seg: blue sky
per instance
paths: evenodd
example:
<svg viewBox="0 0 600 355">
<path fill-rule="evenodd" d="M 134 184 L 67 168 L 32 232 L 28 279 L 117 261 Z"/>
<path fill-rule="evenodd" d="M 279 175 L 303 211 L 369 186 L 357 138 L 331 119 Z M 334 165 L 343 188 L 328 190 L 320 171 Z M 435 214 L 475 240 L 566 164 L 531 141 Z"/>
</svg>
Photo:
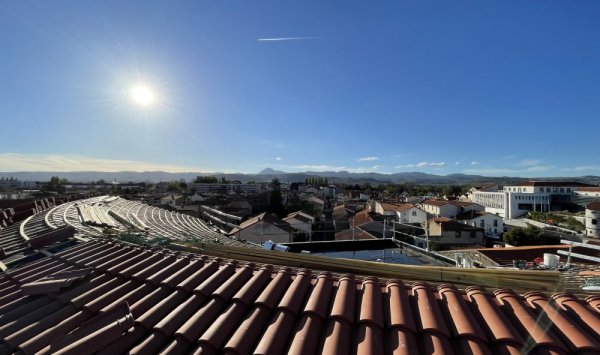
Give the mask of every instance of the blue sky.
<svg viewBox="0 0 600 355">
<path fill-rule="evenodd" d="M 0 3 L 0 171 L 31 170 L 140 170 L 258 172 L 267 166 L 286 171 L 348 170 L 388 173 L 418 171 L 440 174 L 459 173 L 522 176 L 570 176 L 600 174 L 600 2 L 596 1 L 212 1 L 11 1 Z M 157 96 L 154 105 L 144 108 L 131 100 L 130 90 L 144 83 Z"/>
</svg>

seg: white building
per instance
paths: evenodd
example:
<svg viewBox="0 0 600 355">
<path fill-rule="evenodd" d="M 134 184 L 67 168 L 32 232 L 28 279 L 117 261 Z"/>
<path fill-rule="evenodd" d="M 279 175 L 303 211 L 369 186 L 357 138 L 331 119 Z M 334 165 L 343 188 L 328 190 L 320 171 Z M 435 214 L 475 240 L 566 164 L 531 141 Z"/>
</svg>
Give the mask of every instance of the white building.
<svg viewBox="0 0 600 355">
<path fill-rule="evenodd" d="M 315 217 L 301 211 L 291 213 L 282 219 L 294 228 L 304 232 L 311 235 L 312 229 L 312 225 L 315 221 Z"/>
<path fill-rule="evenodd" d="M 485 210 L 485 207 L 477 203 L 469 201 L 458 201 L 436 200 L 428 200 L 424 202 L 423 201 L 422 206 L 423 210 L 429 214 L 435 217 L 445 217 L 452 218 L 462 213 L 470 211 L 481 211 Z"/>
<path fill-rule="evenodd" d="M 427 220 L 427 213 L 421 209 L 411 204 L 403 204 L 396 212 L 398 216 L 398 221 L 401 223 L 406 223 L 410 224 L 417 223 L 424 224 Z"/>
<path fill-rule="evenodd" d="M 391 217 L 401 223 L 425 223 L 427 219 L 427 213 L 423 210 L 411 204 L 392 204 L 375 201 L 373 204 L 373 209 L 376 213 L 384 216 Z"/>
<path fill-rule="evenodd" d="M 448 201 L 442 200 L 427 200 L 421 204 L 424 211 L 433 216 L 438 217 L 452 217 L 456 216 L 459 212 L 458 206 L 452 204 Z"/>
<path fill-rule="evenodd" d="M 504 232 L 503 231 L 504 225 L 502 217 L 488 212 L 482 211 L 469 211 L 461 214 L 456 217 L 457 221 L 469 225 L 483 229 L 486 236 L 497 236 Z"/>
<path fill-rule="evenodd" d="M 496 192 L 480 191 L 475 191 L 472 198 L 474 202 L 484 206 L 486 212 L 497 214 L 504 218 L 516 218 L 525 214 L 530 211 L 549 211 L 555 208 L 559 208 L 562 203 L 569 203 L 571 198 L 578 189 L 592 186 L 576 182 L 552 181 L 530 181 L 517 185 L 504 186 L 504 189 Z"/>
<path fill-rule="evenodd" d="M 596 201 L 587 205 L 585 213 L 585 217 L 586 233 L 588 237 L 600 238 L 600 201 Z"/>
</svg>

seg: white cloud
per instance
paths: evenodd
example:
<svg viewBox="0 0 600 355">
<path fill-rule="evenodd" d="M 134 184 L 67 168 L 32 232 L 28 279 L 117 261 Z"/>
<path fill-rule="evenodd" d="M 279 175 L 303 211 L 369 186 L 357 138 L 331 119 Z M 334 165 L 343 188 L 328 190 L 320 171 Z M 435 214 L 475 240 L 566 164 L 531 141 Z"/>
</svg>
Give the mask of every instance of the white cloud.
<svg viewBox="0 0 600 355">
<path fill-rule="evenodd" d="M 475 166 L 475 165 L 479 165 L 480 163 L 476 161 L 471 161 L 470 165 Z"/>
<path fill-rule="evenodd" d="M 379 157 L 373 156 L 368 156 L 370 157 L 365 157 L 357 159 L 357 161 L 361 162 L 364 161 L 375 161 L 380 159 Z"/>
<path fill-rule="evenodd" d="M 400 165 L 393 167 L 397 169 L 414 168 L 418 168 L 435 167 L 439 168 L 444 166 L 447 164 L 444 162 L 421 162 L 416 164 Z"/>
<path fill-rule="evenodd" d="M 522 160 L 516 165 L 526 167 L 533 166 L 537 166 L 541 164 L 542 162 L 541 160 L 525 159 L 526 160 Z"/>
<path fill-rule="evenodd" d="M 455 162 L 455 165 L 460 165 L 460 162 L 456 161 L 458 162 Z"/>
<path fill-rule="evenodd" d="M 320 37 L 308 36 L 304 36 L 302 37 L 279 37 L 263 38 L 259 38 L 256 40 L 260 42 L 279 41 L 285 41 L 304 40 L 308 40 L 317 39 Z"/>
<path fill-rule="evenodd" d="M 110 159 L 95 158 L 73 155 L 31 154 L 5 153 L 0 153 L 0 166 L 3 171 L 54 171 L 58 172 L 81 171 L 100 171 L 104 172 L 127 171 L 155 171 L 178 172 L 200 172 L 208 170 L 198 167 L 163 164 L 141 161 Z"/>
<path fill-rule="evenodd" d="M 343 166 L 336 166 L 320 164 L 306 164 L 304 165 L 294 166 L 295 169 L 302 169 L 310 171 L 336 171 L 349 170 L 347 167 Z"/>
<path fill-rule="evenodd" d="M 280 157 L 276 157 L 275 160 L 280 161 L 283 159 Z"/>
<path fill-rule="evenodd" d="M 557 168 L 552 165 L 539 165 L 537 166 L 532 166 L 524 167 L 520 169 L 502 168 L 497 168 L 493 167 L 487 168 L 482 168 L 466 169 L 462 172 L 468 174 L 493 175 L 516 175 L 514 176 L 523 175 L 529 175 L 533 173 L 545 172 Z"/>
<path fill-rule="evenodd" d="M 577 166 L 572 168 L 568 168 L 565 170 L 582 171 L 600 171 L 600 165 L 587 165 L 583 166 Z"/>
</svg>

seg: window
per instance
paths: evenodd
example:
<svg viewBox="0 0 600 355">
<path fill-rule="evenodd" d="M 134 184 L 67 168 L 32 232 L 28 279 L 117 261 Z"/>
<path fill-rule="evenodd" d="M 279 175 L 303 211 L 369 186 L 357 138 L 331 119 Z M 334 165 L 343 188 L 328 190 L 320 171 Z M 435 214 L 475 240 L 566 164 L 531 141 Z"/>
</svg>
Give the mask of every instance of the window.
<svg viewBox="0 0 600 355">
<path fill-rule="evenodd" d="M 550 188 L 546 188 L 546 192 L 549 193 L 551 191 Z"/>
<path fill-rule="evenodd" d="M 543 193 L 544 192 L 544 188 L 540 188 L 539 191 Z"/>
<path fill-rule="evenodd" d="M 564 188 L 560 188 L 560 193 L 564 193 Z"/>
<path fill-rule="evenodd" d="M 552 192 L 556 193 L 557 191 L 558 193 L 558 187 L 557 189 L 556 187 L 552 189 Z"/>
<path fill-rule="evenodd" d="M 484 228 L 485 224 L 484 220 L 482 220 L 484 219 L 480 220 L 480 227 L 483 228 Z"/>
<path fill-rule="evenodd" d="M 457 238 L 461 238 L 461 234 L 460 231 L 456 231 L 455 233 L 455 237 Z"/>
<path fill-rule="evenodd" d="M 591 222 L 592 225 L 597 225 L 597 219 L 592 219 Z"/>
<path fill-rule="evenodd" d="M 472 238 L 476 238 L 477 236 L 476 231 L 471 231 L 470 233 L 470 237 Z"/>
<path fill-rule="evenodd" d="M 567 188 L 566 191 L 568 193 L 572 192 L 571 191 L 571 188 Z"/>
<path fill-rule="evenodd" d="M 417 215 L 416 211 L 412 211 L 412 216 L 416 216 Z"/>
<path fill-rule="evenodd" d="M 498 221 L 496 218 L 493 223 L 494 228 L 495 227 L 498 227 Z"/>
</svg>

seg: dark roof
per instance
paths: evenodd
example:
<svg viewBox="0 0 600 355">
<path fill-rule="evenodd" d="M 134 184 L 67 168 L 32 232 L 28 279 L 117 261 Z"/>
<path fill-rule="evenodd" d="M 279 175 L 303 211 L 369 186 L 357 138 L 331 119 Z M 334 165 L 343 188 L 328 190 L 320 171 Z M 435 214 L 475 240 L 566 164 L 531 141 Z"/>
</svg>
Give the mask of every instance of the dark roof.
<svg viewBox="0 0 600 355">
<path fill-rule="evenodd" d="M 586 209 L 598 211 L 600 211 L 600 201 L 596 201 L 589 203 L 586 207 Z"/>
<path fill-rule="evenodd" d="M 484 216 L 491 213 L 483 211 L 472 210 L 470 211 L 464 212 L 456 216 L 457 221 L 458 220 L 468 220 L 476 218 L 482 216 Z"/>
<path fill-rule="evenodd" d="M 421 281 L 407 286 L 401 280 L 391 280 L 385 283 L 374 277 L 336 276 L 329 273 L 252 264 L 198 255 L 190 255 L 101 241 L 84 243 L 0 275 L 0 352 L 53 352 L 115 354 L 129 352 L 139 353 L 266 354 L 334 354 L 469 354 L 570 353 L 599 353 L 600 296 L 590 296 L 584 300 L 568 294 L 557 294 L 550 298 L 539 292 L 529 292 L 522 296 L 503 288 L 491 293 L 479 287 L 471 287 L 462 292 L 449 285 L 441 285 L 436 289 Z M 42 292 L 54 281 L 53 292 Z"/>
<path fill-rule="evenodd" d="M 294 232 L 295 230 L 289 223 L 274 216 L 268 213 L 264 212 L 241 223 L 239 227 L 233 229 L 230 233 L 230 235 L 234 234 L 257 223 L 262 222 L 270 224 L 275 226 L 287 232 Z"/>
</svg>

